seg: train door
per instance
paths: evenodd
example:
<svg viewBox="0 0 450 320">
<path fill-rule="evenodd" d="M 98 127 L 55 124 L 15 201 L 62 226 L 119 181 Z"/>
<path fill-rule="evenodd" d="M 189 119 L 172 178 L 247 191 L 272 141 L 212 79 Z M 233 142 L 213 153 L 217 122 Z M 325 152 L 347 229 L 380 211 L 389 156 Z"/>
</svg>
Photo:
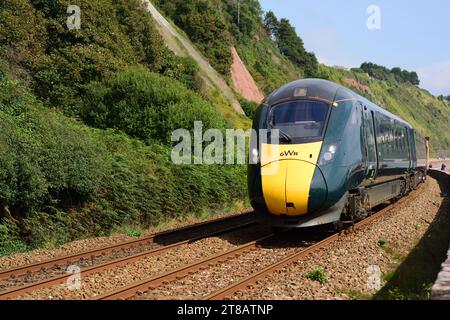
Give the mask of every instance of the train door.
<svg viewBox="0 0 450 320">
<path fill-rule="evenodd" d="M 375 179 L 377 174 L 378 168 L 378 164 L 377 149 L 375 135 L 374 116 L 373 112 L 369 110 L 367 106 L 362 105 L 363 113 L 363 130 L 365 150 L 365 175 L 367 179 Z"/>
</svg>

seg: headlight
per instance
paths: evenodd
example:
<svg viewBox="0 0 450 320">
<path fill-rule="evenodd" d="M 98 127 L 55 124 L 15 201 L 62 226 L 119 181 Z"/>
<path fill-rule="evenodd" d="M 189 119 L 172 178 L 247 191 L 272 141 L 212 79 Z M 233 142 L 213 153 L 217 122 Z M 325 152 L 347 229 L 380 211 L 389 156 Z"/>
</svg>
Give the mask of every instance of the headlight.
<svg viewBox="0 0 450 320">
<path fill-rule="evenodd" d="M 336 154 L 337 150 L 337 146 L 336 144 L 332 144 L 332 145 L 325 146 L 325 147 L 319 161 L 319 165 L 324 165 L 328 163 L 333 160 Z"/>
<path fill-rule="evenodd" d="M 252 163 L 250 164 L 258 164 L 259 162 L 259 152 L 257 148 L 253 148 L 251 153 L 252 155 Z"/>
</svg>

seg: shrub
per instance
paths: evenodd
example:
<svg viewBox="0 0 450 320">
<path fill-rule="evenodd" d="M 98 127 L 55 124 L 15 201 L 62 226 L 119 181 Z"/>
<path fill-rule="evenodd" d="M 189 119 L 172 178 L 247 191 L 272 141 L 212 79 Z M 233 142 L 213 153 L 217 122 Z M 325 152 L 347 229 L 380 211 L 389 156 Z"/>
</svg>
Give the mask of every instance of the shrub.
<svg viewBox="0 0 450 320">
<path fill-rule="evenodd" d="M 327 282 L 327 276 L 326 272 L 323 267 L 319 267 L 315 269 L 307 274 L 307 278 L 313 281 L 316 281 L 320 283 L 321 284 L 323 284 Z"/>
<path fill-rule="evenodd" d="M 84 106 L 82 110 L 82 115 L 86 122 L 100 128 L 113 128 L 121 130 L 148 143 L 156 141 L 170 143 L 172 131 L 179 128 L 192 129 L 195 121 L 202 121 L 204 129 L 211 128 L 224 128 L 225 124 L 218 112 L 208 103 L 178 82 L 148 71 L 142 68 L 131 68 L 104 82 L 95 82 L 88 85 L 84 97 Z"/>
<path fill-rule="evenodd" d="M 241 98 L 240 101 L 240 103 L 247 117 L 248 117 L 251 119 L 253 119 L 255 115 L 256 110 L 258 107 L 258 103 Z"/>
<path fill-rule="evenodd" d="M 191 39 L 203 53 L 214 68 L 220 73 L 224 75 L 229 75 L 232 62 L 231 49 L 231 37 L 227 31 L 227 26 L 220 9 L 221 5 L 221 1 L 215 0 L 193 0 L 189 1 L 181 0 L 157 0 L 156 3 L 164 12 L 169 17 L 184 31 L 188 34 Z"/>
<path fill-rule="evenodd" d="M 13 253 L 19 252 L 23 252 L 27 250 L 27 246 L 17 236 L 18 231 L 15 223 L 7 219 L 2 219 L 0 222 L 0 256 L 9 255 Z"/>
<path fill-rule="evenodd" d="M 108 77 L 130 65 L 141 65 L 155 72 L 162 72 L 179 80 L 195 89 L 197 67 L 188 59 L 176 57 L 165 45 L 160 35 L 154 26 L 153 18 L 140 0 L 101 0 L 97 1 L 79 0 L 76 4 L 82 9 L 82 22 L 80 30 L 69 30 L 66 25 L 68 1 L 63 0 L 41 1 L 35 0 L 31 1 L 21 0 L 16 1 L 6 0 L 0 13 L 0 56 L 6 59 L 23 78 L 32 77 L 31 85 L 36 95 L 50 105 L 64 109 L 68 115 L 77 115 L 79 111 L 81 90 L 83 86 L 93 81 L 100 81 Z"/>
</svg>

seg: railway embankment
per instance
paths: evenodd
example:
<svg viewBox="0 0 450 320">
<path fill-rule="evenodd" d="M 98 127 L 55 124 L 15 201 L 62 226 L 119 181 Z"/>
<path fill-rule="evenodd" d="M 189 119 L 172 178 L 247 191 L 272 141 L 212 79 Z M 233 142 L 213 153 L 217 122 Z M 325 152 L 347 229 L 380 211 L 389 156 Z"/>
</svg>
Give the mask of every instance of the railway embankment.
<svg viewBox="0 0 450 320">
<path fill-rule="evenodd" d="M 432 289 L 431 299 L 436 300 L 450 300 L 450 242 L 449 244 L 449 248 L 447 252 L 447 256 L 445 261 L 441 264 L 441 270 L 439 273 Z M 441 172 L 436 172 L 433 174 L 441 176 L 443 190 L 443 196 L 445 197 L 447 205 L 447 213 L 450 213 L 450 173 L 445 174 Z M 447 233 L 449 230 L 447 228 Z"/>
<path fill-rule="evenodd" d="M 248 289 L 235 295 L 235 299 L 428 299 L 441 264 L 445 257 L 450 239 L 449 229 L 450 223 L 448 198 L 442 197 L 448 187 L 444 182 L 442 174 L 433 172 L 422 187 L 411 194 L 413 198 L 397 206 L 388 214 L 364 228 L 349 235 L 267 277 Z"/>
</svg>

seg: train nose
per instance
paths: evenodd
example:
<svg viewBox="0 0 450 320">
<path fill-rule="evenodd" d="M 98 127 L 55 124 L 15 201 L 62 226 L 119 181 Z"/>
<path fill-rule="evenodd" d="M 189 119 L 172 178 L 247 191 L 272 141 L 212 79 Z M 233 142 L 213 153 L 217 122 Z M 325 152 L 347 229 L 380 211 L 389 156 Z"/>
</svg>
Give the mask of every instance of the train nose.
<svg viewBox="0 0 450 320">
<path fill-rule="evenodd" d="M 299 160 L 283 160 L 270 163 L 261 168 L 263 191 L 264 197 L 268 208 L 271 213 L 277 215 L 300 216 L 304 215 L 311 211 L 318 209 L 325 202 L 327 195 L 327 190 L 325 180 L 321 172 L 315 164 L 307 161 Z"/>
</svg>

